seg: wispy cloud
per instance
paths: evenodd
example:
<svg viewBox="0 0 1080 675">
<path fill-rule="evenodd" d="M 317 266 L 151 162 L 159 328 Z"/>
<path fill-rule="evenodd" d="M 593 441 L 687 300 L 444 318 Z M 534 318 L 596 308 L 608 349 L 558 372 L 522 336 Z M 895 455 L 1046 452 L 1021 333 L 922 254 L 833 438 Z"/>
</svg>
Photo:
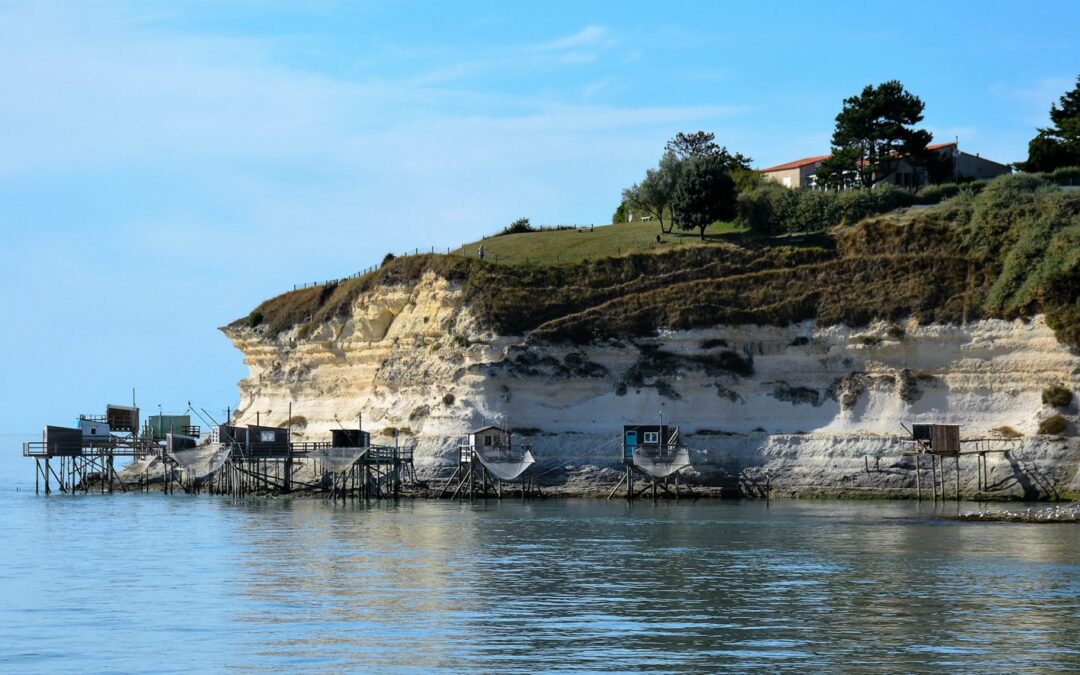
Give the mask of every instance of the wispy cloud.
<svg viewBox="0 0 1080 675">
<path fill-rule="evenodd" d="M 325 240 L 356 229 L 358 222 L 381 219 L 419 223 L 418 229 L 390 229 L 362 244 L 378 250 L 418 241 L 461 238 L 524 210 L 539 218 L 574 219 L 573 204 L 600 190 L 617 195 L 622 182 L 651 160 L 664 139 L 681 127 L 706 127 L 744 112 L 738 105 L 597 105 L 590 100 L 616 84 L 610 77 L 555 91 L 539 87 L 511 93 L 465 82 L 486 69 L 506 69 L 537 58 L 573 59 L 586 50 L 612 44 L 611 31 L 596 25 L 545 43 L 508 48 L 510 57 L 481 53 L 480 58 L 446 63 L 425 73 L 397 78 L 337 78 L 276 63 L 268 47 L 256 40 L 150 32 L 143 21 L 112 16 L 90 21 L 67 13 L 30 17 L 9 9 L 6 25 L 33 25 L 35 30 L 0 30 L 7 39 L 0 53 L 0 85 L 7 94 L 0 131 L 0 174 L 12 179 L 81 181 L 87 176 L 123 181 L 133 171 L 143 182 L 153 175 L 172 186 L 149 203 L 146 191 L 116 221 L 132 229 L 187 222 L 192 232 L 267 232 L 267 242 L 303 223 L 309 235 L 287 251 L 265 243 L 267 256 L 326 255 Z"/>
<path fill-rule="evenodd" d="M 576 49 L 584 47 L 604 47 L 611 46 L 614 42 L 610 30 L 604 26 L 594 25 L 589 25 L 574 34 L 540 43 L 531 48 L 536 51 L 558 51 Z"/>
</svg>

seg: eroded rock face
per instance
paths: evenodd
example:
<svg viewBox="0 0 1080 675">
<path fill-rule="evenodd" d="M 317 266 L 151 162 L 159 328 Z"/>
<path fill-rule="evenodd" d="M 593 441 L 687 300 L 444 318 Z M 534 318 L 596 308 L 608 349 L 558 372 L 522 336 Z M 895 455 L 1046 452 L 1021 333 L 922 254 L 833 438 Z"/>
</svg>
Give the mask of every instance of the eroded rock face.
<svg viewBox="0 0 1080 675">
<path fill-rule="evenodd" d="M 1080 359 L 1059 342 L 1040 316 L 1028 322 L 985 320 L 958 326 L 879 323 L 862 329 L 804 323 L 788 326 L 718 326 L 711 329 L 661 333 L 648 339 L 614 339 L 590 345 L 549 344 L 484 331 L 454 284 L 430 273 L 415 284 L 382 287 L 360 296 L 351 315 L 323 325 L 302 340 L 294 332 L 271 338 L 258 329 L 230 328 L 225 333 L 243 353 L 251 374 L 240 383 L 239 421 L 243 424 L 258 409 L 271 424 L 285 423 L 289 407 L 307 423 L 293 435 L 302 440 L 321 440 L 340 424 L 352 426 L 359 415 L 377 443 L 392 443 L 395 429 L 403 443 L 416 444 L 417 470 L 430 473 L 455 460 L 452 450 L 469 429 L 485 423 L 506 424 L 533 443 L 542 464 L 585 467 L 617 463 L 621 425 L 663 419 L 680 427 L 685 441 L 696 450 L 695 467 L 701 475 L 768 474 L 774 486 L 809 484 L 828 494 L 830 484 L 851 486 L 853 480 L 888 491 L 914 479 L 900 464 L 874 478 L 867 469 L 871 462 L 901 463 L 900 422 L 947 422 L 963 424 L 965 437 L 985 436 L 1006 425 L 1025 435 L 1011 459 L 1000 458 L 1006 474 L 1027 450 L 1053 477 L 1049 484 L 1066 489 L 1075 475 L 1076 450 L 1069 440 L 1034 438 L 1040 420 L 1058 412 L 1041 403 L 1041 390 L 1057 382 L 1075 390 L 1080 383 Z M 1026 483 L 1013 477 L 1018 493 L 1031 495 Z M 1074 410 L 1065 410 L 1072 430 Z"/>
</svg>

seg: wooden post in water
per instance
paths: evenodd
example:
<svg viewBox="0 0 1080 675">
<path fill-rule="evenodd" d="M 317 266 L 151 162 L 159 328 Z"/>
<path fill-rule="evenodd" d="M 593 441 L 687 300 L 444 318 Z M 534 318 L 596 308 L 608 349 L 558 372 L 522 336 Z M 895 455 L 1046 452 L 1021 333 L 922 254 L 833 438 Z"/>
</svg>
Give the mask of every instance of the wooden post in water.
<svg viewBox="0 0 1080 675">
<path fill-rule="evenodd" d="M 914 460 L 915 458 L 915 470 L 917 494 L 917 502 L 920 503 L 922 498 L 921 491 L 921 456 L 916 445 Z"/>
<path fill-rule="evenodd" d="M 931 454 L 932 481 L 933 483 L 933 499 L 936 505 L 938 498 L 937 464 L 936 457 L 937 455 Z"/>
<path fill-rule="evenodd" d="M 956 501 L 959 506 L 961 498 L 960 493 L 960 475 L 959 456 L 958 452 L 955 458 L 955 471 Z"/>
</svg>

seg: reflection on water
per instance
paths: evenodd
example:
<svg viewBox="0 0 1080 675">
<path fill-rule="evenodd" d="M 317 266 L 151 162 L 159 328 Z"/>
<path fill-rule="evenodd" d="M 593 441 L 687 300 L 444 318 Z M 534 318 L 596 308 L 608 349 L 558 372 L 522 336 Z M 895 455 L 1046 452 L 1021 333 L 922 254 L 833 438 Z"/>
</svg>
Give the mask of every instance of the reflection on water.
<svg viewBox="0 0 1080 675">
<path fill-rule="evenodd" d="M 7 540 L 0 557 L 2 639 L 0 669 L 78 671 L 80 664 L 118 671 L 217 669 L 317 670 L 672 671 L 763 668 L 906 670 L 921 668 L 1068 670 L 1080 666 L 1080 529 L 1070 525 L 984 524 L 936 520 L 929 508 L 901 502 L 708 502 L 665 504 L 580 501 L 469 504 L 426 502 L 337 507 L 319 500 L 231 500 L 207 497 L 128 495 L 45 498 L 7 491 L 0 494 L 0 524 Z"/>
</svg>

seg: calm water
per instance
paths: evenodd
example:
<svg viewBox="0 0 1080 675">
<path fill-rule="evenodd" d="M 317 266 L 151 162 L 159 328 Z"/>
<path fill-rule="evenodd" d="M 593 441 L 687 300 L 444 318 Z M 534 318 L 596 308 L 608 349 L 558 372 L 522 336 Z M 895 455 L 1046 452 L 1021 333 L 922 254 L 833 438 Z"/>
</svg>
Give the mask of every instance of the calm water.
<svg viewBox="0 0 1080 675">
<path fill-rule="evenodd" d="M 338 507 L 314 500 L 229 500 L 225 498 L 149 495 L 34 497 L 32 470 L 7 443 L 0 461 L 0 669 L 13 672 L 252 670 L 281 671 L 531 671 L 902 670 L 1039 671 L 1080 669 L 1080 527 L 1060 525 L 967 524 L 936 520 L 929 508 L 895 502 L 709 502 L 664 504 L 587 501 L 508 502 L 471 505 L 427 502 Z"/>
</svg>

